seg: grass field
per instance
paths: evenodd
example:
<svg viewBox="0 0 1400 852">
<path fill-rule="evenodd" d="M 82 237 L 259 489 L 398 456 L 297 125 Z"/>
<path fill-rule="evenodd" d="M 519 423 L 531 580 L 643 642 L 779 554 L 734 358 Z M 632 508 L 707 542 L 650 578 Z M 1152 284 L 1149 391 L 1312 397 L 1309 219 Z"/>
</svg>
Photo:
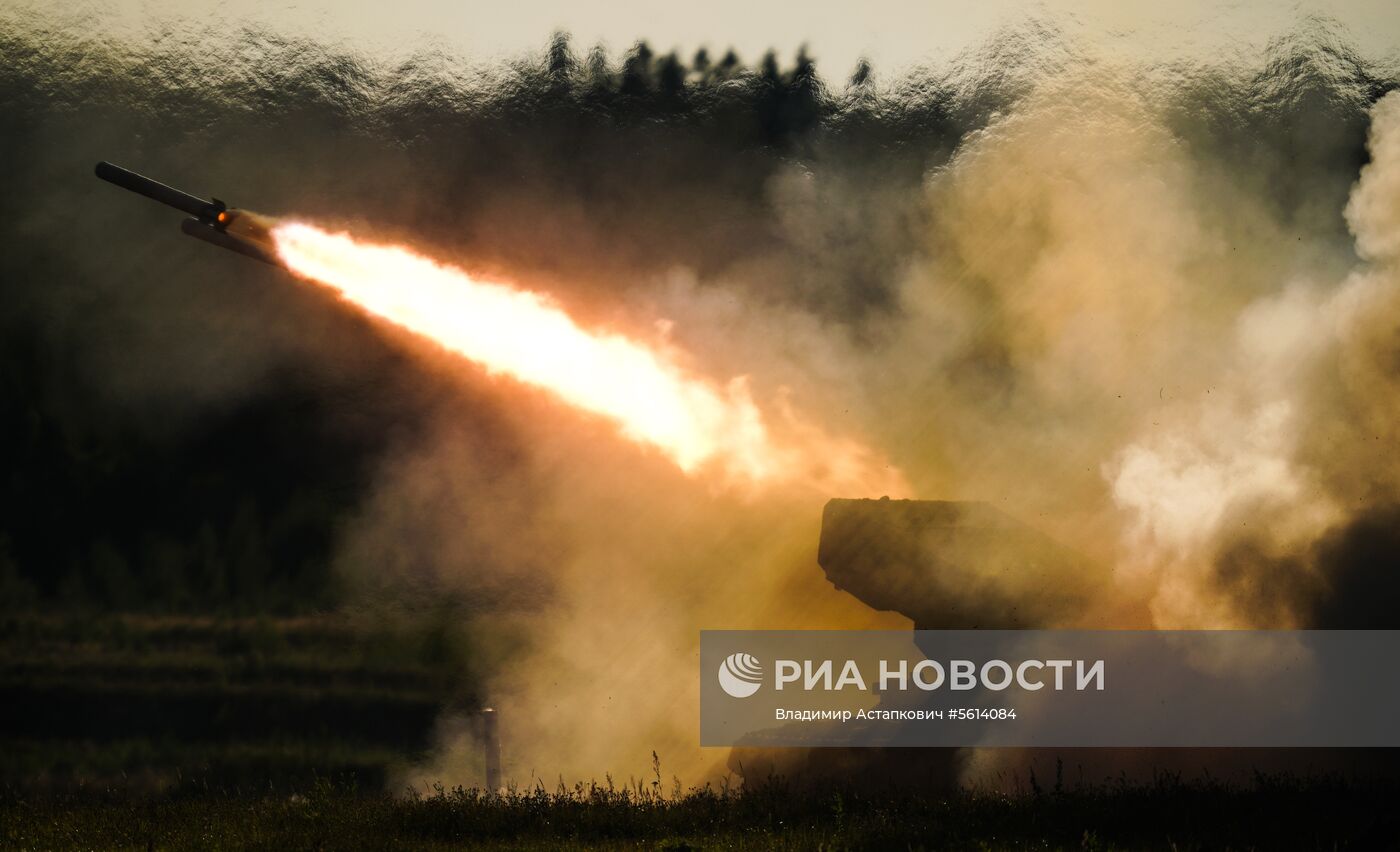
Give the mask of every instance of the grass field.
<svg viewBox="0 0 1400 852">
<path fill-rule="evenodd" d="M 1027 779 L 1023 794 L 936 791 L 911 787 L 798 788 L 774 778 L 754 789 L 675 789 L 638 767 L 647 780 L 513 791 L 506 796 L 484 796 L 473 790 L 443 790 L 428 796 L 393 795 L 395 773 L 428 754 L 434 723 L 445 709 L 475 709 L 468 647 L 441 624 L 404 629 L 331 615 L 274 620 L 205 617 L 52 615 L 0 618 L 0 849 L 359 849 L 484 848 L 857 849 L 1018 848 L 1051 849 L 1375 849 L 1400 844 L 1400 785 L 1333 778 L 1259 777 L 1250 785 L 1186 782 L 1165 776 L 1155 784 L 1070 785 Z"/>
<path fill-rule="evenodd" d="M 1393 849 L 1400 835 L 1396 786 L 1262 778 L 1249 788 L 1165 780 L 1151 785 L 1118 785 L 1008 797 L 989 793 L 925 794 L 912 791 L 792 791 L 779 782 L 745 794 L 700 790 L 674 797 L 639 788 L 582 787 L 564 791 L 534 790 L 495 798 L 457 789 L 415 799 L 365 795 L 322 781 L 300 796 L 251 798 L 209 793 L 164 800 L 41 799 L 8 798 L 0 807 L 0 845 L 16 849 L 89 848 L 126 849 L 258 848 L 263 849 L 631 848 L 690 849 L 1326 849 Z"/>
<path fill-rule="evenodd" d="M 185 788 L 294 792 L 328 775 L 370 790 L 384 789 L 394 768 L 420 758 L 429 747 L 434 722 L 446 708 L 474 709 L 475 697 L 455 640 L 432 628 L 409 631 L 355 623 L 338 615 L 273 620 L 133 615 L 92 618 L 69 616 L 0 618 L 0 785 L 32 793 L 65 794 L 99 790 L 138 795 L 175 795 Z"/>
</svg>

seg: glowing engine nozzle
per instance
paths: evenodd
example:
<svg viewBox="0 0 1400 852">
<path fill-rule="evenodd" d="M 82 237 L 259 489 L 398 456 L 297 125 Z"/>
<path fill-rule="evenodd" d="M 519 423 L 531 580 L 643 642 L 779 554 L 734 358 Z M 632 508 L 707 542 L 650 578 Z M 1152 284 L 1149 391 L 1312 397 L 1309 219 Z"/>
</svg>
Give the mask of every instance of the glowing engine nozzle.
<svg viewBox="0 0 1400 852">
<path fill-rule="evenodd" d="M 94 174 L 101 179 L 181 211 L 193 218 L 184 219 L 181 229 L 185 234 L 273 265 L 283 265 L 271 247 L 266 224 L 253 214 L 229 208 L 224 202 L 216 198 L 204 200 L 103 160 L 96 165 Z M 228 230 L 238 222 L 244 225 L 235 233 Z"/>
</svg>

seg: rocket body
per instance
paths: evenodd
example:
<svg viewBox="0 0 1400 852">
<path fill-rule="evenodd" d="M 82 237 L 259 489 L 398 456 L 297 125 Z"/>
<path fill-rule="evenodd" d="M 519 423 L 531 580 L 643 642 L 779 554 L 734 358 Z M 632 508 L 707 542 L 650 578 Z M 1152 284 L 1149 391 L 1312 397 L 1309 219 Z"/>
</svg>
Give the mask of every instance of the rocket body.
<svg viewBox="0 0 1400 852">
<path fill-rule="evenodd" d="M 205 200 L 103 160 L 95 166 L 96 177 L 186 213 L 189 217 L 182 221 L 181 230 L 185 234 L 273 265 L 283 265 L 273 249 L 266 219 L 253 213 L 229 207 L 217 198 Z"/>
</svg>

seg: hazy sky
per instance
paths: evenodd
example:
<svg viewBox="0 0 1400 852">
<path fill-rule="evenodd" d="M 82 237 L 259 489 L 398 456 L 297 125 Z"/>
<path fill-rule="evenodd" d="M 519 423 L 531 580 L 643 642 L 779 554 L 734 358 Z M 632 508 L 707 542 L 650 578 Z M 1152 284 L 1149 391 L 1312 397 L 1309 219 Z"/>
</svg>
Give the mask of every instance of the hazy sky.
<svg viewBox="0 0 1400 852">
<path fill-rule="evenodd" d="M 446 0 L 304 0 L 296 3 L 228 2 L 224 0 L 105 0 L 90 2 L 0 0 L 0 7 L 54 10 L 126 38 L 148 38 L 156 21 L 200 22 L 226 32 L 246 24 L 268 25 L 287 35 L 312 34 L 388 58 L 434 45 L 473 59 L 488 59 L 539 48 L 556 28 L 571 31 L 580 50 L 602 41 L 616 54 L 642 37 L 662 52 L 676 47 L 688 54 L 701 45 L 720 51 L 732 45 L 750 62 L 771 46 L 788 56 L 806 42 L 829 78 L 844 76 L 862 55 L 871 59 L 878 70 L 893 71 L 921 61 L 943 59 L 981 40 L 999 26 L 1039 16 L 1109 49 L 1137 54 L 1213 52 L 1230 46 L 1259 47 L 1307 13 L 1329 14 L 1350 29 L 1358 46 L 1373 58 L 1393 54 L 1400 45 L 1400 3 L 1395 0 L 1339 0 L 1292 3 L 1262 0 L 1150 2 L 1119 0 L 1048 0 L 1038 3 L 991 0 L 955 2 L 948 0 L 822 0 L 810 3 L 728 0 L 688 3 L 675 0 L 506 0 L 489 4 Z"/>
</svg>

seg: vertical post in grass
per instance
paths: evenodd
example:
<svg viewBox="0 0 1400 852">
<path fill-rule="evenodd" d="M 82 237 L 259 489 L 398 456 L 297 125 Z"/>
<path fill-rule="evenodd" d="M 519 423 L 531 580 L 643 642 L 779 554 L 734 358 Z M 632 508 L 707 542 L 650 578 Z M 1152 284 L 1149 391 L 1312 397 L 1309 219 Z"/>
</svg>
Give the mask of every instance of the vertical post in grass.
<svg viewBox="0 0 1400 852">
<path fill-rule="evenodd" d="M 500 744 L 497 711 L 493 708 L 484 708 L 481 713 L 486 783 L 486 787 L 491 794 L 497 793 L 501 787 L 501 775 Z"/>
</svg>

